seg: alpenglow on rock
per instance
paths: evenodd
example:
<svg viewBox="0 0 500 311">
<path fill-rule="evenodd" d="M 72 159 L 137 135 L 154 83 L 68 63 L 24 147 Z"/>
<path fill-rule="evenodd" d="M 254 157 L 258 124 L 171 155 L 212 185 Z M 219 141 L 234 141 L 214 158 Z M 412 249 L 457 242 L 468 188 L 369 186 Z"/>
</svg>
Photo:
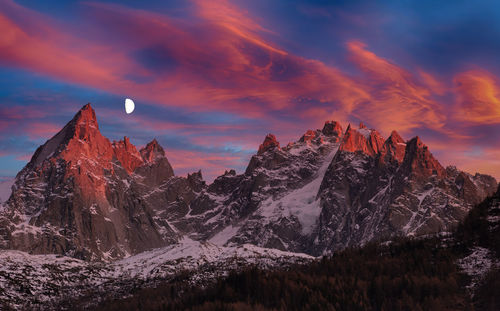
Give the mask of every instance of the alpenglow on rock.
<svg viewBox="0 0 500 311">
<path fill-rule="evenodd" d="M 200 170 L 185 177 L 175 176 L 162 148 L 155 139 L 139 150 L 126 138 L 112 143 L 100 133 L 94 110 L 86 104 L 64 128 L 36 151 L 31 160 L 17 176 L 12 194 L 0 214 L 0 246 L 5 249 L 17 249 L 36 254 L 45 253 L 63 254 L 88 260 L 113 260 L 154 248 L 174 244 L 183 239 L 230 247 L 246 244 L 292 252 L 301 252 L 316 256 L 331 253 L 346 247 L 397 236 L 418 236 L 450 230 L 463 218 L 471 207 L 496 191 L 497 185 L 495 178 L 480 174 L 472 175 L 451 167 L 443 168 L 419 137 L 406 141 L 395 131 L 385 140 L 380 133 L 361 124 L 357 130 L 349 124 L 345 132 L 337 121 L 326 121 L 322 129 L 308 130 L 296 141 L 281 147 L 274 135 L 268 134 L 242 175 L 230 169 L 209 184 L 204 181 Z"/>
<path fill-rule="evenodd" d="M 157 154 L 152 158 L 149 145 L 139 152 L 126 136 L 123 141 L 111 142 L 101 135 L 94 110 L 87 103 L 62 130 L 37 149 L 30 162 L 17 175 L 12 194 L 0 219 L 0 242 L 3 248 L 19 249 L 36 254 L 43 253 L 58 253 L 85 259 L 109 259 L 118 258 L 175 242 L 176 236 L 168 224 L 155 221 L 155 211 L 143 201 L 142 196 L 147 191 L 173 176 L 173 171 L 161 148 L 157 147 Z"/>
</svg>

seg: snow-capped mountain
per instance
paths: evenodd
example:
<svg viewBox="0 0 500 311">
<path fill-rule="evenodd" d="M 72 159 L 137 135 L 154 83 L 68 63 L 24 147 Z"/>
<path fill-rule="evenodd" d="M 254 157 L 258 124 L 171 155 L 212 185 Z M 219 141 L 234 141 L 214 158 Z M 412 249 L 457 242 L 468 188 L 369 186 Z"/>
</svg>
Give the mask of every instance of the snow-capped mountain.
<svg viewBox="0 0 500 311">
<path fill-rule="evenodd" d="M 162 148 L 155 139 L 139 151 L 126 137 L 122 141 L 111 142 L 100 133 L 94 110 L 86 104 L 64 128 L 37 150 L 25 168 L 17 175 L 12 194 L 0 213 L 0 243 L 3 249 L 14 249 L 36 254 L 58 254 L 86 260 L 115 260 L 156 248 L 174 245 L 185 239 L 227 247 L 238 247 L 245 244 L 291 252 L 305 253 L 316 256 L 329 253 L 343 248 L 397 235 L 422 235 L 449 230 L 465 217 L 468 210 L 496 190 L 495 178 L 482 174 L 470 175 L 453 167 L 443 168 L 418 137 L 405 141 L 394 131 L 388 139 L 361 124 L 357 130 L 349 125 L 345 133 L 338 122 L 328 120 L 321 130 L 309 130 L 297 141 L 281 147 L 275 136 L 269 134 L 251 159 L 245 172 L 239 175 L 231 169 L 207 186 L 200 171 L 184 177 L 175 176 Z"/>
<path fill-rule="evenodd" d="M 175 242 L 177 237 L 174 231 L 166 222 L 153 221 L 154 211 L 142 201 L 143 192 L 160 184 L 173 176 L 173 170 L 164 155 L 164 151 L 155 140 L 139 151 L 125 137 L 123 141 L 111 142 L 101 135 L 94 110 L 89 104 L 84 106 L 62 130 L 37 149 L 31 160 L 16 176 L 12 194 L 0 214 L 0 244 L 2 248 L 22 250 L 37 254 L 57 253 L 83 259 L 109 259 L 118 258 Z"/>
<path fill-rule="evenodd" d="M 92 296 L 88 303 L 95 304 L 101 299 L 124 295 L 134 287 L 153 286 L 155 281 L 165 281 L 181 272 L 188 274 L 189 282 L 194 285 L 204 285 L 236 269 L 253 265 L 265 270 L 310 262 L 314 257 L 304 254 L 285 252 L 273 249 L 266 249 L 247 244 L 235 247 L 221 247 L 208 242 L 200 242 L 184 238 L 177 243 L 166 247 L 143 252 L 111 263 L 91 262 L 59 255 L 31 255 L 25 252 L 10 250 L 0 252 L 0 310 L 4 301 L 17 309 L 70 309 L 74 306 L 64 304 L 65 299 L 81 300 L 86 296 Z"/>
</svg>

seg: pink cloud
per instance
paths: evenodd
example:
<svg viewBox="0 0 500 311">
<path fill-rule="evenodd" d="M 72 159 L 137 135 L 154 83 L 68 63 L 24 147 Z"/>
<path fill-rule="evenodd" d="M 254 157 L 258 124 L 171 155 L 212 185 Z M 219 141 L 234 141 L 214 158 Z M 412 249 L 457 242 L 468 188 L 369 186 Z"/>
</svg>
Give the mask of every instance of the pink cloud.
<svg viewBox="0 0 500 311">
<path fill-rule="evenodd" d="M 57 133 L 62 129 L 62 125 L 60 124 L 53 123 L 47 122 L 29 122 L 25 127 L 23 130 L 30 138 L 34 139 L 38 139 L 47 137 L 51 137 Z"/>
<path fill-rule="evenodd" d="M 351 59 L 366 75 L 363 86 L 369 95 L 369 101 L 357 106 L 353 113 L 363 119 L 367 119 L 374 123 L 381 131 L 388 133 L 394 129 L 408 134 L 413 128 L 424 127 L 437 130 L 443 127 L 446 118 L 439 104 L 432 99 L 430 90 L 419 83 L 411 73 L 366 49 L 365 45 L 358 41 L 352 41 L 347 44 Z"/>
<path fill-rule="evenodd" d="M 195 17 L 188 23 L 168 16 L 113 4 L 85 3 L 96 26 L 88 31 L 96 38 L 90 39 L 71 35 L 47 17 L 11 2 L 1 4 L 8 14 L 0 13 L 0 27 L 3 31 L 0 41 L 0 62 L 5 65 L 22 68 L 59 79 L 121 95 L 125 92 L 134 98 L 160 106 L 178 107 L 187 111 L 225 111 L 270 125 L 266 131 L 278 131 L 278 139 L 282 141 L 297 139 L 307 128 L 318 128 L 328 118 L 345 123 L 360 119 L 387 135 L 394 129 L 409 137 L 421 129 L 433 131 L 454 142 L 472 146 L 474 137 L 462 123 L 479 124 L 500 124 L 500 100 L 498 79 L 485 71 L 476 70 L 456 74 L 454 80 L 456 88 L 450 88 L 446 82 L 421 68 L 414 73 L 371 51 L 363 42 L 351 41 L 346 44 L 348 57 L 359 70 L 359 75 L 349 74 L 332 65 L 290 53 L 269 39 L 276 35 L 243 10 L 227 1 L 194 1 L 191 14 Z M 192 142 L 201 145 L 207 144 L 202 132 L 218 132 L 210 138 L 225 141 L 240 140 L 240 145 L 249 150 L 260 143 L 263 136 L 260 132 L 234 135 L 226 132 L 246 130 L 244 125 L 185 124 L 135 115 L 133 120 L 123 119 L 118 121 L 153 131 L 171 131 L 185 135 L 193 135 Z M 235 164 L 243 161 L 237 156 L 219 156 L 183 151 L 181 156 L 171 154 L 181 170 L 205 166 L 214 172 L 221 171 L 221 163 Z M 145 51 L 160 54 L 160 61 L 171 62 L 173 66 L 163 69 L 143 63 L 138 55 Z M 31 111 L 16 110 L 20 107 L 0 111 L 10 118 L 6 121 L 0 119 L 0 129 L 4 130 Z M 25 130 L 32 135 L 48 135 L 56 130 L 56 125 L 41 122 L 32 124 Z M 449 93 L 456 95 L 455 112 L 448 112 L 444 104 L 435 98 Z M 279 118 L 286 114 L 303 121 L 299 124 Z M 438 140 L 427 144 L 431 147 L 442 148 Z M 28 22 L 20 18 L 24 14 L 31 17 Z M 194 157 L 197 161 L 187 161 L 185 157 Z M 35 112 L 31 118 L 43 118 Z"/>
<path fill-rule="evenodd" d="M 500 124 L 500 84 L 497 78 L 490 73 L 484 70 L 472 70 L 455 75 L 454 81 L 456 85 L 456 91 L 457 97 L 455 117 L 459 120 L 471 123 L 488 124 Z"/>
</svg>

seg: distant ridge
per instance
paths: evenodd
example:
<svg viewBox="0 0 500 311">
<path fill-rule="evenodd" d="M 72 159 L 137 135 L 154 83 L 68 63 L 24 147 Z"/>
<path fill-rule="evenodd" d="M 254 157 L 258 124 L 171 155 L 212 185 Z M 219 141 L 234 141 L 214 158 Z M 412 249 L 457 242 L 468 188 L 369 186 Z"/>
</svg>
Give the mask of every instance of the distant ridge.
<svg viewBox="0 0 500 311">
<path fill-rule="evenodd" d="M 350 125 L 344 130 L 338 121 L 326 121 L 322 129 L 308 130 L 295 142 L 281 147 L 274 134 L 268 134 L 242 175 L 230 169 L 209 184 L 203 181 L 202 169 L 183 178 L 175 175 L 162 147 L 155 138 L 143 148 L 137 149 L 126 136 L 123 140 L 111 142 L 100 133 L 95 111 L 88 103 L 53 137 L 37 149 L 30 162 L 17 174 L 12 194 L 0 214 L 0 248 L 21 250 L 36 254 L 54 253 L 89 260 L 115 260 L 155 248 L 176 244 L 185 239 L 231 247 L 247 244 L 316 256 L 394 236 L 418 236 L 452 230 L 474 205 L 496 191 L 497 183 L 494 178 L 482 174 L 471 175 L 451 167 L 444 168 L 418 136 L 406 141 L 394 130 L 386 140 L 379 133 L 361 123 L 357 129 Z"/>
</svg>

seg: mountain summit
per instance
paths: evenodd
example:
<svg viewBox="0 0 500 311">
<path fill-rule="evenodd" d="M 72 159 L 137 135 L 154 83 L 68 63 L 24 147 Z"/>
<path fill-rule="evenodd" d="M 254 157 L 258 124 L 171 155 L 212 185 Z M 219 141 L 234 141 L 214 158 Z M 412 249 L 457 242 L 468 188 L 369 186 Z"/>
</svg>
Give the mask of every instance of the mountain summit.
<svg viewBox="0 0 500 311">
<path fill-rule="evenodd" d="M 327 121 L 322 129 L 309 130 L 298 140 L 281 147 L 275 136 L 268 134 L 242 175 L 231 169 L 208 184 L 204 181 L 200 170 L 184 177 L 176 176 L 160 144 L 154 139 L 143 148 L 137 149 L 126 136 L 122 140 L 111 142 L 100 133 L 95 112 L 89 104 L 84 106 L 62 130 L 37 149 L 31 160 L 17 175 L 12 194 L 0 214 L 0 246 L 5 249 L 17 249 L 36 254 L 51 253 L 62 254 L 87 260 L 114 260 L 155 248 L 189 240 L 229 247 L 247 244 L 293 252 L 302 252 L 317 256 L 330 253 L 344 248 L 394 236 L 416 236 L 451 230 L 466 214 L 472 206 L 494 192 L 497 184 L 494 178 L 482 174 L 471 175 L 451 167 L 443 168 L 418 136 L 406 142 L 395 130 L 386 140 L 380 133 L 361 124 L 357 130 L 350 124 L 344 132 L 338 121 Z"/>
<path fill-rule="evenodd" d="M 109 259 L 122 257 L 148 249 L 176 241 L 172 229 L 166 224 L 159 225 L 152 220 L 156 214 L 139 199 L 146 191 L 173 176 L 173 171 L 165 156 L 162 148 L 156 142 L 156 147 L 147 146 L 139 152 L 127 137 L 120 141 L 112 143 L 100 133 L 95 112 L 88 103 L 80 109 L 71 121 L 66 124 L 62 130 L 37 149 L 31 160 L 21 172 L 17 175 L 13 192 L 7 203 L 7 208 L 0 219 L 2 227 L 8 229 L 0 233 L 0 238 L 4 248 L 12 248 L 37 253 L 60 253 L 84 259 Z"/>
</svg>

